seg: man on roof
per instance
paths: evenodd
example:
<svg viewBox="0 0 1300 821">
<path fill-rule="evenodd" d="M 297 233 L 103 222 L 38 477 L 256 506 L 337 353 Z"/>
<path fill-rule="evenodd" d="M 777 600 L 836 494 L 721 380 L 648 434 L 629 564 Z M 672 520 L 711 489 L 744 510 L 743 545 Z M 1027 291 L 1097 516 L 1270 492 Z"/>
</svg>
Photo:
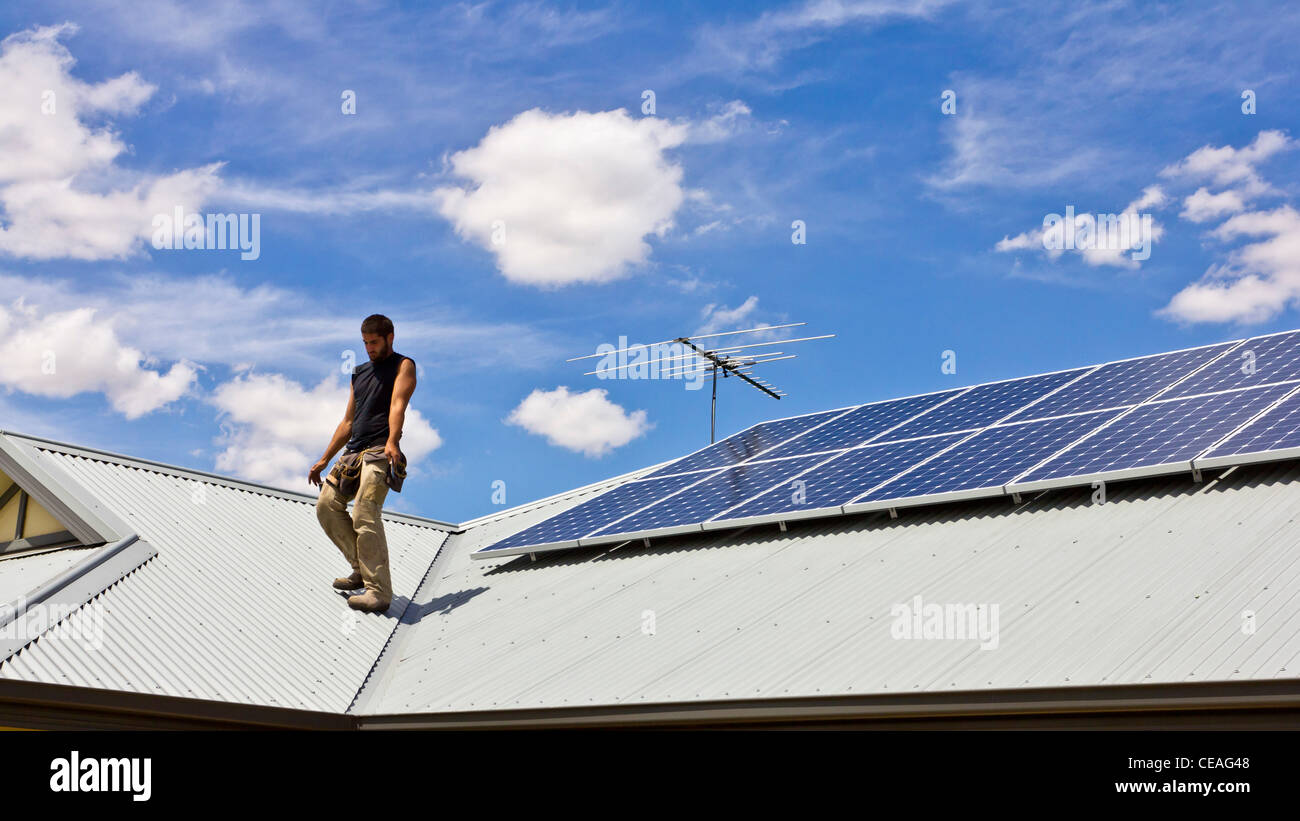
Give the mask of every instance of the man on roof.
<svg viewBox="0 0 1300 821">
<path fill-rule="evenodd" d="M 357 366 L 352 372 L 352 384 L 344 418 L 338 425 L 323 456 L 311 469 L 307 481 L 321 488 L 315 511 L 322 527 L 352 568 L 351 576 L 335 579 L 333 587 L 344 592 L 365 588 L 362 594 L 348 596 L 348 606 L 364 612 L 386 612 L 393 598 L 386 540 L 382 519 L 382 507 L 389 488 L 399 493 L 406 474 L 406 459 L 399 447 L 407 407 L 416 386 L 416 365 L 412 359 L 393 350 L 394 329 L 391 320 L 377 313 L 364 319 L 360 331 L 370 361 Z M 336 452 L 346 444 L 346 449 L 323 483 L 320 476 Z M 352 516 L 348 515 L 347 504 L 356 497 Z"/>
</svg>

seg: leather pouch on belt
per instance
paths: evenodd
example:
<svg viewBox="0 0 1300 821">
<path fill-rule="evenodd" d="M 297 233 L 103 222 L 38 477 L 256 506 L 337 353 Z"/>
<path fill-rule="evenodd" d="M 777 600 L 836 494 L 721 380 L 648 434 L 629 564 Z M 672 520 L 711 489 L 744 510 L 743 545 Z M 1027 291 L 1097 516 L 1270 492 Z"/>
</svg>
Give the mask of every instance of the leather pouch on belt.
<svg viewBox="0 0 1300 821">
<path fill-rule="evenodd" d="M 406 469 L 407 462 L 405 455 L 401 453 L 401 461 L 397 463 L 388 463 L 386 473 L 386 484 L 392 491 L 400 493 L 405 478 L 407 474 Z M 371 449 L 362 452 L 362 458 L 368 462 L 387 462 L 382 446 L 375 449 Z"/>
<path fill-rule="evenodd" d="M 399 494 L 407 474 L 406 469 L 406 460 L 404 454 L 400 463 L 390 464 L 387 475 L 387 483 L 390 489 Z"/>
<path fill-rule="evenodd" d="M 346 496 L 354 494 L 359 487 L 362 464 L 361 453 L 346 453 L 340 456 L 330 474 L 329 479 L 338 489 L 340 493 Z"/>
</svg>

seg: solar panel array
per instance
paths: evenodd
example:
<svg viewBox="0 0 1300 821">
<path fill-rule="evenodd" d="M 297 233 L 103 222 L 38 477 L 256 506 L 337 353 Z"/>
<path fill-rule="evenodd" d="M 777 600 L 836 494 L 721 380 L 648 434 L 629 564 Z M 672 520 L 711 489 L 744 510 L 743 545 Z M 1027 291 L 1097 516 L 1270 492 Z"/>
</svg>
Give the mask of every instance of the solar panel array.
<svg viewBox="0 0 1300 821">
<path fill-rule="evenodd" d="M 770 421 L 755 426 L 608 491 L 473 554 L 475 559 L 606 543 L 670 534 L 1002 494 L 1265 459 L 1300 457 L 1300 330 L 1272 335 Z"/>
<path fill-rule="evenodd" d="M 1207 455 L 1212 456 L 1276 450 L 1300 446 L 1300 396 L 1293 396 L 1288 398 L 1253 423 L 1237 433 Z"/>
</svg>

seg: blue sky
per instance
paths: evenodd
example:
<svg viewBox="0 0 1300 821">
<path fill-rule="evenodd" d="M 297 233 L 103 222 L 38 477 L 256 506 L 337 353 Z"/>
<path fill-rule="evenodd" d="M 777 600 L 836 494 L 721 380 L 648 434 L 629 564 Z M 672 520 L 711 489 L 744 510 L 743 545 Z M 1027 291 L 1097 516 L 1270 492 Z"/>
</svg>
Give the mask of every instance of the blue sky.
<svg viewBox="0 0 1300 821">
<path fill-rule="evenodd" d="M 347 356 L 364 357 L 358 324 L 375 311 L 395 320 L 397 348 L 422 366 L 404 442 L 413 476 L 389 508 L 455 521 L 491 512 L 497 480 L 510 506 L 671 458 L 708 443 L 708 394 L 674 381 L 596 379 L 568 359 L 612 343 L 802 321 L 798 335 L 836 334 L 765 370 L 788 395 L 778 402 L 731 381 L 719 386 L 720 435 L 762 420 L 1299 327 L 1300 270 L 1294 57 L 1300 10 L 1285 4 L 1200 5 L 912 2 L 445 4 L 239 2 L 185 9 L 174 3 L 54 3 L 0 8 L 0 363 L 0 427 L 298 489 L 345 408 Z M 1145 259 L 1136 246 L 1052 253 L 1040 241 L 1045 215 L 1075 212 L 1149 214 L 1155 226 Z M 153 248 L 153 218 L 178 206 L 186 213 L 259 214 L 259 252 Z M 957 373 L 941 372 L 943 351 L 956 352 Z M 807 243 L 791 243 L 793 221 L 805 222 Z M 355 114 L 343 113 L 343 92 L 355 92 Z"/>
</svg>

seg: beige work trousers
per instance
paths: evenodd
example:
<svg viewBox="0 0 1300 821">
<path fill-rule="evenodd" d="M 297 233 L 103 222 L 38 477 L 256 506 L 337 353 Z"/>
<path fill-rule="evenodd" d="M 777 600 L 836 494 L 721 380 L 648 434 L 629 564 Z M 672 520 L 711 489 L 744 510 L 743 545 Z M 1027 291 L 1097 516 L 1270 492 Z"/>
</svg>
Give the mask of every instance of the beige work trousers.
<svg viewBox="0 0 1300 821">
<path fill-rule="evenodd" d="M 342 553 L 354 572 L 361 574 L 366 589 L 382 601 L 391 602 L 393 597 L 386 540 L 381 513 L 387 493 L 387 461 L 366 461 L 364 457 L 351 517 L 347 511 L 347 503 L 353 499 L 353 494 L 344 494 L 328 480 L 323 481 L 316 508 L 318 519 L 325 532 Z"/>
</svg>

